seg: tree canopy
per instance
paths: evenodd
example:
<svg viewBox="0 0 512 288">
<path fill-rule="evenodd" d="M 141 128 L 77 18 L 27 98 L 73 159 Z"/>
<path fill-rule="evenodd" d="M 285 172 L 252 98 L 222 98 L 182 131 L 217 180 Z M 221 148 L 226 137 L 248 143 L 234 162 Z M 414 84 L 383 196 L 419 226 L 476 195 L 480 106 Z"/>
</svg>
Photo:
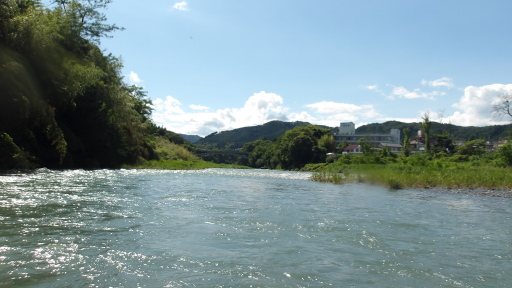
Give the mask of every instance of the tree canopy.
<svg viewBox="0 0 512 288">
<path fill-rule="evenodd" d="M 3 162 L 2 169 L 36 167 L 41 166 L 58 168 L 69 167 L 116 167 L 124 163 L 132 163 L 155 156 L 149 137 L 155 130 L 155 125 L 150 121 L 151 102 L 142 88 L 125 84 L 121 72 L 122 64 L 119 58 L 101 51 L 98 45 L 100 39 L 121 28 L 113 24 L 106 24 L 106 16 L 101 12 L 112 0 L 65 0 L 53 1 L 53 7 L 45 7 L 40 0 L 2 0 L 0 5 L 0 146 Z"/>
</svg>

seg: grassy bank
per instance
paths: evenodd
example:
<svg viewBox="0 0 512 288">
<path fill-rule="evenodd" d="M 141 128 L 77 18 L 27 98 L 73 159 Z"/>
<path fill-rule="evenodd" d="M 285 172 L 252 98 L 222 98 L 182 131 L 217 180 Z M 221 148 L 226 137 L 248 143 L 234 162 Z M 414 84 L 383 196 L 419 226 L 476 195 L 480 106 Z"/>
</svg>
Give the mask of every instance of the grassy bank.
<svg viewBox="0 0 512 288">
<path fill-rule="evenodd" d="M 484 161 L 480 159 L 461 163 L 441 159 L 429 160 L 423 156 L 418 156 L 418 159 L 397 159 L 389 163 L 378 164 L 372 163 L 352 163 L 346 164 L 342 159 L 330 164 L 309 165 L 304 169 L 315 172 L 311 179 L 315 181 L 338 183 L 351 182 L 381 185 L 392 189 L 415 188 L 466 188 L 501 189 L 505 190 L 512 189 L 512 169 L 508 167 L 500 167 L 492 161 Z"/>
<path fill-rule="evenodd" d="M 150 160 L 138 165 L 130 166 L 125 166 L 122 168 L 143 169 L 155 169 L 178 170 L 197 170 L 211 168 L 237 168 L 239 169 L 248 168 L 248 167 L 236 165 L 220 164 L 198 160 Z"/>
</svg>

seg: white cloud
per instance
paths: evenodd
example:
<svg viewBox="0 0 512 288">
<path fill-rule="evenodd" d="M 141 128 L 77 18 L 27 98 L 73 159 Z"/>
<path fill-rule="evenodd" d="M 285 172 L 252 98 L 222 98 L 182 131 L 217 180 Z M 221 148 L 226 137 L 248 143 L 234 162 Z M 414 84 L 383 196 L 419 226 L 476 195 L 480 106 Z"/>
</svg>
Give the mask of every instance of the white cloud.
<svg viewBox="0 0 512 288">
<path fill-rule="evenodd" d="M 315 112 L 320 114 L 315 120 L 314 124 L 319 124 L 333 127 L 338 126 L 340 122 L 349 121 L 356 122 L 362 119 L 366 120 L 375 118 L 381 116 L 376 111 L 374 105 L 357 105 L 345 103 L 340 103 L 329 101 L 323 101 L 315 103 L 306 105 L 306 107 L 311 109 Z"/>
<path fill-rule="evenodd" d="M 396 86 L 395 88 L 394 86 L 390 96 L 387 97 L 390 99 L 395 99 L 395 97 L 403 98 L 408 99 L 416 99 L 421 98 L 430 99 L 432 100 L 439 96 L 443 96 L 447 94 L 444 92 L 435 91 L 429 92 L 424 92 L 419 89 L 414 89 L 413 91 L 409 91 L 409 90 L 402 86 Z"/>
<path fill-rule="evenodd" d="M 423 121 L 420 115 L 416 118 L 409 118 L 391 117 L 385 117 L 379 118 L 379 121 L 383 122 L 390 121 L 397 121 L 407 123 L 414 123 L 421 122 Z"/>
<path fill-rule="evenodd" d="M 339 103 L 327 101 L 321 101 L 323 102 L 319 102 L 311 104 L 305 106 L 314 110 L 319 113 L 326 114 L 330 114 L 344 112 L 353 112 L 358 111 L 365 108 L 370 108 L 373 106 L 371 105 L 367 105 L 359 106 L 352 104 L 343 103 Z"/>
<path fill-rule="evenodd" d="M 219 109 L 213 112 L 209 107 L 194 104 L 185 106 L 177 99 L 171 96 L 153 101 L 154 108 L 153 119 L 157 125 L 161 125 L 174 132 L 186 134 L 205 136 L 214 132 L 264 124 L 272 120 L 291 121 L 302 121 L 336 128 L 340 122 L 351 121 L 358 126 L 369 123 L 382 122 L 393 120 L 409 123 L 422 121 L 423 112 L 418 114 L 415 118 L 392 117 L 378 113 L 375 105 L 359 105 L 329 101 L 322 101 L 305 105 L 303 111 L 290 111 L 284 104 L 284 99 L 279 95 L 262 91 L 249 97 L 241 107 Z M 501 120 L 493 119 L 492 106 L 498 102 L 500 96 L 506 93 L 512 94 L 512 84 L 495 84 L 479 87 L 469 86 L 464 91 L 458 102 L 453 105 L 457 110 L 453 115 L 443 115 L 443 122 L 464 126 L 483 126 L 510 123 L 512 119 L 505 117 Z M 435 91 L 430 94 L 419 91 L 409 91 L 402 87 L 394 87 L 393 92 L 399 97 L 417 97 L 428 98 L 441 93 Z M 396 115 L 396 111 L 389 111 L 390 116 Z"/>
<path fill-rule="evenodd" d="M 167 116 L 168 115 L 173 114 L 173 115 L 178 114 L 182 115 L 186 113 L 181 109 L 181 105 L 182 105 L 180 101 L 171 96 L 167 96 L 165 100 L 160 99 L 156 99 L 153 103 L 154 107 L 156 111 L 166 111 Z"/>
<path fill-rule="evenodd" d="M 188 10 L 187 3 L 186 1 L 181 1 L 183 2 L 178 2 L 173 5 L 173 8 L 177 10 L 186 11 Z"/>
<path fill-rule="evenodd" d="M 288 115 L 289 121 L 299 121 L 312 123 L 317 124 L 317 118 L 316 118 L 305 111 L 301 111 L 303 112 L 295 113 L 291 113 Z"/>
<path fill-rule="evenodd" d="M 247 99 L 242 107 L 219 109 L 215 111 L 207 111 L 208 107 L 197 105 L 188 105 L 189 111 L 182 109 L 183 104 L 172 96 L 168 96 L 164 99 L 153 100 L 154 106 L 153 119 L 157 125 L 161 125 L 172 131 L 179 133 L 205 136 L 214 132 L 264 124 L 272 120 L 291 121 L 301 121 L 333 127 L 338 126 L 341 121 L 368 121 L 375 122 L 375 117 L 380 117 L 373 105 L 357 105 L 324 101 L 310 104 L 305 107 L 308 111 L 297 111 L 291 112 L 285 105 L 282 97 L 274 93 L 268 93 L 263 91 L 254 94 Z"/>
<path fill-rule="evenodd" d="M 287 108 L 283 106 L 283 99 L 279 95 L 262 91 L 253 95 L 247 99 L 243 107 L 239 108 L 230 108 L 220 109 L 213 112 L 206 112 L 205 106 L 193 105 L 188 106 L 195 111 L 191 112 L 186 112 L 181 108 L 182 104 L 176 99 L 171 96 L 167 96 L 166 100 L 158 99 L 154 101 L 155 109 L 153 113 L 153 119 L 157 125 L 162 125 L 173 132 L 188 134 L 196 134 L 204 136 L 216 131 L 229 130 L 238 128 L 263 124 L 270 121 L 275 120 L 289 121 L 286 114 Z"/>
<path fill-rule="evenodd" d="M 373 91 L 380 92 L 380 90 L 378 86 L 379 85 L 370 85 L 366 86 L 367 89 Z"/>
<path fill-rule="evenodd" d="M 421 89 L 417 88 L 412 90 L 408 89 L 403 86 L 398 86 L 390 84 L 385 85 L 385 88 L 381 88 L 377 85 L 369 85 L 365 87 L 368 90 L 375 92 L 388 99 L 393 100 L 397 98 L 412 99 L 425 99 L 434 100 L 438 97 L 446 95 L 446 92 L 436 90 L 444 87 L 449 88 L 453 87 L 452 79 L 447 77 L 443 77 L 432 81 L 422 80 L 421 85 L 435 88 L 435 90 L 429 91 L 425 91 Z"/>
<path fill-rule="evenodd" d="M 191 104 L 190 106 L 189 104 L 189 108 L 194 109 L 192 110 L 207 111 L 211 108 L 204 106 Z"/>
<path fill-rule="evenodd" d="M 132 71 L 131 71 L 129 75 L 129 79 L 131 84 L 134 84 L 142 82 L 143 81 L 139 78 L 138 74 Z"/>
<path fill-rule="evenodd" d="M 459 110 L 452 115 L 447 117 L 450 123 L 463 126 L 481 126 L 505 124 L 510 123 L 511 118 L 493 119 L 492 109 L 494 105 L 498 103 L 500 96 L 506 93 L 512 94 L 512 84 L 493 84 L 479 87 L 471 86 L 464 88 L 464 95 L 452 106 Z"/>
<path fill-rule="evenodd" d="M 448 77 L 443 77 L 439 79 L 437 79 L 432 81 L 422 80 L 421 83 L 423 86 L 438 87 L 445 87 L 450 88 L 454 87 L 453 81 L 454 80 Z"/>
</svg>

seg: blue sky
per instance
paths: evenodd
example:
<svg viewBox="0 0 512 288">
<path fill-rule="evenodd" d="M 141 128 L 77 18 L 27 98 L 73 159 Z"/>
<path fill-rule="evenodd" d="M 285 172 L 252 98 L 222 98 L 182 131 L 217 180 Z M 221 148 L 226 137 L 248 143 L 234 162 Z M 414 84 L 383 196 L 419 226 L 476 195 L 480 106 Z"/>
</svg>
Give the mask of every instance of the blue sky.
<svg viewBox="0 0 512 288">
<path fill-rule="evenodd" d="M 493 119 L 491 111 L 500 94 L 512 92 L 511 76 L 512 18 L 512 0 L 453 0 L 449 1 L 373 0 L 356 1 L 334 0 L 317 1 L 291 0 L 260 0 L 256 1 L 222 0 L 153 1 L 114 0 L 105 12 L 109 22 L 127 28 L 114 34 L 112 39 L 103 39 L 100 46 L 108 52 L 123 58 L 125 81 L 144 87 L 155 106 L 153 121 L 175 132 L 205 136 L 213 132 L 262 124 L 272 120 L 302 121 L 334 127 L 345 121 L 353 121 L 357 126 L 368 123 L 380 123 L 390 120 L 418 123 L 426 111 L 433 120 L 465 126 L 481 126 L 510 123 L 509 119 Z"/>
</svg>

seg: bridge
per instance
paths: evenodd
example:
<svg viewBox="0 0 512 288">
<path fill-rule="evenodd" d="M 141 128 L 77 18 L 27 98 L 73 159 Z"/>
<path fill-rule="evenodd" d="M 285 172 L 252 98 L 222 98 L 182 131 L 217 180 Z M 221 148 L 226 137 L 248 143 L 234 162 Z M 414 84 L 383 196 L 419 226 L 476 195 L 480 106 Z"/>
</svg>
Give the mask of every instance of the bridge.
<svg viewBox="0 0 512 288">
<path fill-rule="evenodd" d="M 199 155 L 219 154 L 227 155 L 236 156 L 244 158 L 248 158 L 249 153 L 235 150 L 206 150 L 198 149 L 197 151 L 196 149 L 196 154 Z"/>
</svg>

